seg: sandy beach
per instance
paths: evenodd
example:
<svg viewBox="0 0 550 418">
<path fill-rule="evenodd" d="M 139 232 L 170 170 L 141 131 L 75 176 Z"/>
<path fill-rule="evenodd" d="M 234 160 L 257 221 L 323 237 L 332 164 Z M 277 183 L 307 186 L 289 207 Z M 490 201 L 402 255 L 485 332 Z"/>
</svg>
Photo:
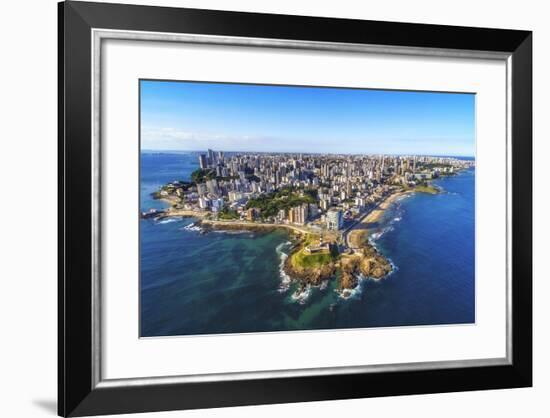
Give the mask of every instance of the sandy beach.
<svg viewBox="0 0 550 418">
<path fill-rule="evenodd" d="M 388 208 L 399 198 L 406 195 L 412 193 L 412 191 L 404 191 L 402 192 L 398 192 L 391 195 L 384 199 L 377 207 L 377 208 L 370 212 L 361 222 L 367 224 L 377 222 Z"/>
<path fill-rule="evenodd" d="M 348 246 L 352 248 L 358 248 L 368 237 L 371 229 L 376 228 L 379 221 L 387 209 L 398 199 L 413 192 L 411 191 L 402 191 L 390 195 L 383 200 L 376 208 L 372 210 L 348 233 L 347 240 Z"/>
</svg>

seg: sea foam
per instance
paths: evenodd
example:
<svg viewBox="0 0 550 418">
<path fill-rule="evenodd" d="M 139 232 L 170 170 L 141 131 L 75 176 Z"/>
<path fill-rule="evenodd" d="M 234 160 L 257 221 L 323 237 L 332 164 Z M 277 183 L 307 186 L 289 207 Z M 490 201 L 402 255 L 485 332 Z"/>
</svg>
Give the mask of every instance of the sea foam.
<svg viewBox="0 0 550 418">
<path fill-rule="evenodd" d="M 281 282 L 278 289 L 279 292 L 282 293 L 286 292 L 290 287 L 291 279 L 289 275 L 284 271 L 284 265 L 289 255 L 282 250 L 287 248 L 291 245 L 291 241 L 287 241 L 280 244 L 276 248 L 276 252 L 279 256 L 280 260 L 279 267 L 279 271 L 281 279 Z"/>
<path fill-rule="evenodd" d="M 158 224 L 165 224 L 182 221 L 183 218 L 181 217 L 169 217 L 171 218 L 166 218 L 160 219 L 155 222 Z"/>
<path fill-rule="evenodd" d="M 199 232 L 202 231 L 202 228 L 194 223 L 191 223 L 180 229 L 182 230 Z"/>
<path fill-rule="evenodd" d="M 297 290 L 292 294 L 291 298 L 295 301 L 299 302 L 301 304 L 305 304 L 311 292 L 311 285 L 307 284 L 305 287 L 302 291 L 298 290 Z"/>
</svg>

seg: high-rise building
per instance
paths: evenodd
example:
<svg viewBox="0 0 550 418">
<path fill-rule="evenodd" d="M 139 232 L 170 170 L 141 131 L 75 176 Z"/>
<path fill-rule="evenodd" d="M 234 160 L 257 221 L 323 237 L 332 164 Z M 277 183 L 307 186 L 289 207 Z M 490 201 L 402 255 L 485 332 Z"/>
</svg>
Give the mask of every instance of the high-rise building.
<svg viewBox="0 0 550 418">
<path fill-rule="evenodd" d="M 214 151 L 210 149 L 207 150 L 208 156 L 208 161 L 209 165 L 213 165 L 215 162 L 215 158 Z"/>
<path fill-rule="evenodd" d="M 346 193 L 349 198 L 352 194 L 352 186 L 348 176 L 348 178 L 346 186 Z"/>
<path fill-rule="evenodd" d="M 218 194 L 218 187 L 217 180 L 215 179 L 211 179 L 206 182 L 207 191 L 213 194 Z"/>
<path fill-rule="evenodd" d="M 205 154 L 200 154 L 199 157 L 199 164 L 201 169 L 206 169 L 208 166 L 207 159 Z"/>
<path fill-rule="evenodd" d="M 303 225 L 305 224 L 308 218 L 308 207 L 307 203 L 302 205 L 293 207 L 289 210 L 288 219 L 289 217 L 289 222 L 292 223 L 296 224 Z"/>
<path fill-rule="evenodd" d="M 326 217 L 327 229 L 336 231 L 341 229 L 343 225 L 343 218 L 342 211 L 340 210 L 334 209 L 328 211 Z"/>
<path fill-rule="evenodd" d="M 303 204 L 300 206 L 299 213 L 299 218 L 300 224 L 305 224 L 308 219 L 309 215 L 309 209 L 308 204 Z"/>
<path fill-rule="evenodd" d="M 294 208 L 291 208 L 288 213 L 288 219 L 290 223 L 295 223 L 295 213 Z"/>
</svg>

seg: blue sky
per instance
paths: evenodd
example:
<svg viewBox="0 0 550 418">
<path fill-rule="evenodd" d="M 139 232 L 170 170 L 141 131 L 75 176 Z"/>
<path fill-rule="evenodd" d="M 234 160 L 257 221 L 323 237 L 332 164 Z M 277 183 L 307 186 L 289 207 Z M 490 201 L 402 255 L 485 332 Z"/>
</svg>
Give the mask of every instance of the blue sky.
<svg viewBox="0 0 550 418">
<path fill-rule="evenodd" d="M 208 148 L 227 151 L 296 152 L 367 154 L 409 154 L 473 156 L 475 147 L 475 95 L 467 94 L 305 87 L 272 86 L 237 84 L 154 81 L 141 80 L 141 148 L 148 150 L 204 150 Z"/>
</svg>

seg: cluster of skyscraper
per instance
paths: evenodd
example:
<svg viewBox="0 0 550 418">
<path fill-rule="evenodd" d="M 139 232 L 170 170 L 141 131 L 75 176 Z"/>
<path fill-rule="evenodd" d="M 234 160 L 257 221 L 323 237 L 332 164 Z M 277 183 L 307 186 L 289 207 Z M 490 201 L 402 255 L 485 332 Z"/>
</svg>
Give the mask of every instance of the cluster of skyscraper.
<svg viewBox="0 0 550 418">
<path fill-rule="evenodd" d="M 206 175 L 203 181 L 196 184 L 196 188 L 178 192 L 178 187 L 173 188 L 180 198 L 180 206 L 218 212 L 224 208 L 229 208 L 239 214 L 242 219 L 257 219 L 262 216 L 260 208 L 246 207 L 250 199 L 287 187 L 299 194 L 307 190 L 316 192 L 308 194 L 316 197 L 316 203 L 300 204 L 267 218 L 261 217 L 264 222 L 279 223 L 284 222 L 302 225 L 313 219 L 321 220 L 327 229 L 336 230 L 342 228 L 344 219 L 362 212 L 377 202 L 394 188 L 410 185 L 436 177 L 442 173 L 451 173 L 454 169 L 472 165 L 472 161 L 457 160 L 453 158 L 418 156 L 368 156 L 266 153 L 232 153 L 216 152 L 209 149 L 206 154 L 200 154 L 198 158 L 200 167 Z"/>
</svg>

